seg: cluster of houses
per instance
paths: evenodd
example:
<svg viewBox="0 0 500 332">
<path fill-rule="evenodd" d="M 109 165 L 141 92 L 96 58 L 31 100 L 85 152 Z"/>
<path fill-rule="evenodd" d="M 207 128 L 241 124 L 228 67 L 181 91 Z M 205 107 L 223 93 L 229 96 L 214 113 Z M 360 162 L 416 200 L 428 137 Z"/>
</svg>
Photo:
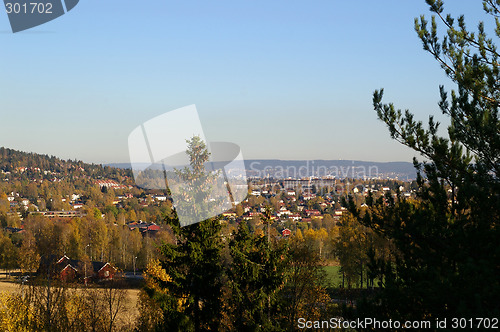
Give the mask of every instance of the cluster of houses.
<svg viewBox="0 0 500 332">
<path fill-rule="evenodd" d="M 65 255 L 61 257 L 52 255 L 42 257 L 37 271 L 37 275 L 44 276 L 50 276 L 50 278 L 66 282 L 79 282 L 87 284 L 89 282 L 97 282 L 107 280 L 111 280 L 116 276 L 118 269 L 108 262 L 91 261 L 86 262 L 79 260 L 71 259 Z"/>
<path fill-rule="evenodd" d="M 292 213 L 283 200 L 279 200 L 279 210 L 275 211 L 270 217 L 272 221 L 278 219 L 282 221 L 290 220 L 295 221 L 302 221 L 306 222 L 311 221 L 311 218 L 323 218 L 323 214 L 322 211 L 315 209 L 309 209 L 304 205 L 301 204 L 297 206 L 297 212 Z M 262 217 L 266 209 L 265 207 L 257 207 L 257 211 L 255 211 L 255 207 L 249 206 L 248 201 L 244 201 L 242 206 L 244 214 L 240 217 L 244 220 L 250 220 L 257 217 Z M 326 200 L 320 204 L 321 209 L 332 208 L 332 215 L 334 219 L 339 219 L 346 209 L 343 206 L 333 210 L 334 203 L 336 202 Z M 236 213 L 232 212 L 226 212 L 222 216 L 232 219 L 237 219 Z"/>
<path fill-rule="evenodd" d="M 95 183 L 101 188 L 105 187 L 109 189 L 109 188 L 118 189 L 130 189 L 133 187 L 120 184 L 113 180 L 96 180 Z"/>
<path fill-rule="evenodd" d="M 153 222 L 149 223 L 139 220 L 140 221 L 135 221 L 127 223 L 129 230 L 133 231 L 134 229 L 138 229 L 142 235 L 154 236 L 160 229 L 160 226 Z"/>
<path fill-rule="evenodd" d="M 325 211 L 332 216 L 334 220 L 339 220 L 346 209 L 335 202 L 331 193 L 335 193 L 340 196 L 347 193 L 358 195 L 368 196 L 370 192 L 379 195 L 384 195 L 390 192 L 393 197 L 397 197 L 398 192 L 405 197 L 412 197 L 415 191 L 407 190 L 404 186 L 394 187 L 389 187 L 380 183 L 373 184 L 363 183 L 348 183 L 338 182 L 334 179 L 324 178 L 288 179 L 273 182 L 266 179 L 255 178 L 250 180 L 251 189 L 249 193 L 252 196 L 268 198 L 275 197 L 279 200 L 279 207 L 271 218 L 283 221 L 291 220 L 296 221 L 309 222 L 314 218 L 322 219 Z M 244 213 L 241 218 L 244 220 L 250 220 L 263 214 L 265 208 L 260 206 L 256 207 L 250 206 L 247 200 L 242 203 Z M 312 209 L 309 201 L 316 199 L 320 195 L 322 199 Z M 235 220 L 235 216 L 225 215 Z M 368 207 L 365 203 L 360 207 Z M 291 205 L 295 206 L 292 213 Z"/>
<path fill-rule="evenodd" d="M 45 175 L 45 179 L 35 178 L 30 178 L 29 181 L 41 183 L 47 180 L 53 182 L 61 182 L 65 175 L 64 173 L 53 171 L 47 170 L 43 170 L 38 167 L 16 167 L 10 171 L 0 170 L 0 174 L 10 177 L 12 174 L 16 174 L 31 173 L 31 174 L 38 173 Z M 83 172 L 84 170 L 83 168 L 72 165 L 72 168 L 78 169 Z M 4 181 L 8 181 L 8 178 L 4 178 Z M 74 176 L 74 178 L 79 178 L 78 176 Z"/>
<path fill-rule="evenodd" d="M 7 197 L 7 201 L 9 202 L 11 210 L 22 210 L 26 211 L 28 210 L 32 213 L 41 213 L 49 217 L 52 213 L 44 213 L 44 211 L 40 211 L 38 205 L 34 204 L 39 202 L 31 202 L 28 198 L 22 197 L 19 193 L 15 192 L 11 192 Z M 83 202 L 80 195 L 72 194 L 72 195 L 61 198 L 61 202 L 68 202 L 71 207 L 75 210 L 77 210 L 83 207 Z M 71 217 L 72 213 L 69 211 L 45 211 L 48 212 L 59 212 L 58 216 L 63 217 L 67 216 Z"/>
</svg>

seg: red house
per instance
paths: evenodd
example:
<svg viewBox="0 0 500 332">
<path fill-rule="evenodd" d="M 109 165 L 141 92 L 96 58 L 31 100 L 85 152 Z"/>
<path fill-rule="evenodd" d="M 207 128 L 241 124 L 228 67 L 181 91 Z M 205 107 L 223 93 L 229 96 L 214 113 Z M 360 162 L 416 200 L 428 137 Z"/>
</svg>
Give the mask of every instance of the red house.
<svg viewBox="0 0 500 332">
<path fill-rule="evenodd" d="M 157 233 L 160 229 L 160 226 L 155 223 L 146 223 L 140 220 L 139 222 L 132 222 L 128 223 L 129 230 L 134 230 L 136 227 L 140 231 L 142 235 L 144 235 L 148 234 L 153 235 Z"/>
<path fill-rule="evenodd" d="M 77 271 L 74 267 L 69 264 L 67 266 L 62 269 L 59 276 L 62 281 L 68 282 L 73 281 L 76 279 L 77 275 Z"/>
<path fill-rule="evenodd" d="M 308 217 L 313 216 L 321 216 L 321 212 L 317 210 L 306 210 L 306 213 Z"/>
<path fill-rule="evenodd" d="M 113 278 L 117 271 L 117 269 L 108 262 L 109 263 L 97 262 L 92 262 L 93 270 L 94 276 L 93 274 L 94 279 L 101 280 L 106 280 L 113 279 Z"/>
<path fill-rule="evenodd" d="M 291 230 L 287 228 L 286 228 L 282 230 L 282 235 L 283 237 L 287 237 L 291 235 Z"/>
</svg>

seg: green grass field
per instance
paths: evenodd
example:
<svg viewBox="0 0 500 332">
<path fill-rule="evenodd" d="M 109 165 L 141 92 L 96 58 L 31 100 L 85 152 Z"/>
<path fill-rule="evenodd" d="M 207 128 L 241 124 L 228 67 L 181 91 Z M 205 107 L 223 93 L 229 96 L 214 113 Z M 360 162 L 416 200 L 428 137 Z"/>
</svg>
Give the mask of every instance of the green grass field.
<svg viewBox="0 0 500 332">
<path fill-rule="evenodd" d="M 340 273 L 340 266 L 325 266 L 324 269 L 326 273 L 326 278 L 329 284 L 329 286 L 334 287 L 340 287 L 342 283 L 342 276 Z"/>
<path fill-rule="evenodd" d="M 342 286 L 342 275 L 340 272 L 340 266 L 325 266 L 323 267 L 326 273 L 326 277 L 328 282 L 330 283 L 329 286 L 332 287 L 337 288 Z M 365 279 L 363 283 L 363 288 L 367 288 L 366 279 Z M 374 284 L 377 285 L 378 283 L 378 279 L 375 279 Z M 360 285 L 351 285 L 354 287 L 358 287 Z M 347 285 L 344 286 L 347 287 Z"/>
</svg>

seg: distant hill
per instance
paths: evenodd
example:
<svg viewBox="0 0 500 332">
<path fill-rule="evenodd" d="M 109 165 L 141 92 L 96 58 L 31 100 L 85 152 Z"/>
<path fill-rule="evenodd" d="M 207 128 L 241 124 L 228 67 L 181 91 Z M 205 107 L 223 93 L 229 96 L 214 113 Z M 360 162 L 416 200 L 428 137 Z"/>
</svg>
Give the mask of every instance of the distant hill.
<svg viewBox="0 0 500 332">
<path fill-rule="evenodd" d="M 286 178 L 290 177 L 294 178 L 298 178 L 314 176 L 334 176 L 338 178 L 386 178 L 405 180 L 411 180 L 416 179 L 416 172 L 412 162 L 378 162 L 347 160 L 276 160 L 254 159 L 252 160 L 245 160 L 245 169 L 249 177 L 263 177 Z M 115 163 L 107 165 L 114 167 L 125 169 L 131 169 L 130 163 Z M 215 162 L 214 167 L 218 168 L 222 166 L 221 162 Z M 162 169 L 159 164 L 149 168 L 158 169 Z M 145 164 L 138 166 L 148 167 Z"/>
<path fill-rule="evenodd" d="M 272 177 L 277 179 L 286 178 L 301 178 L 315 176 L 319 177 L 330 176 L 337 178 L 374 178 L 389 179 L 412 180 L 416 178 L 416 171 L 411 162 L 377 162 L 346 160 L 281 160 L 251 159 L 245 161 L 245 169 L 248 177 Z M 0 172 L 12 172 L 18 174 L 22 173 L 26 176 L 31 177 L 37 173 L 37 178 L 55 179 L 53 178 L 80 177 L 91 179 L 112 179 L 122 183 L 127 182 L 133 183 L 130 163 L 115 163 L 104 165 L 90 164 L 74 160 L 65 160 L 52 156 L 18 151 L 0 146 Z M 214 162 L 212 167 L 219 168 L 225 164 L 220 162 Z M 162 169 L 162 165 L 153 165 L 152 169 Z M 144 169 L 149 165 L 143 164 Z"/>
<path fill-rule="evenodd" d="M 18 174 L 23 174 L 23 177 L 30 178 L 48 179 L 49 180 L 74 177 L 93 179 L 112 179 L 122 181 L 123 179 L 131 176 L 130 170 L 111 167 L 106 165 L 90 164 L 75 160 L 64 160 L 57 157 L 41 154 L 24 152 L 2 147 L 0 147 L 0 171 L 5 174 L 11 173 Z"/>
</svg>

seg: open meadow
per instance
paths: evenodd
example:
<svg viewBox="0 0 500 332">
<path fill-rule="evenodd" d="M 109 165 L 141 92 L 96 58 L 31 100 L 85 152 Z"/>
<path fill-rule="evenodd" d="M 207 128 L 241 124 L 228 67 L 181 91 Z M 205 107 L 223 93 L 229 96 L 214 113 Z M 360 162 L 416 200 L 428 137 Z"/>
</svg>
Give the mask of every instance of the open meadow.
<svg viewBox="0 0 500 332">
<path fill-rule="evenodd" d="M 127 296 L 124 302 L 123 301 L 124 307 L 122 311 L 121 311 L 117 320 L 117 330 L 126 330 L 126 326 L 134 326 L 138 317 L 138 310 L 137 306 L 139 298 L 140 289 L 126 289 Z M 17 277 L 5 277 L 3 274 L 0 278 L 0 294 L 5 293 L 11 293 L 20 292 L 22 286 L 16 278 Z"/>
</svg>

